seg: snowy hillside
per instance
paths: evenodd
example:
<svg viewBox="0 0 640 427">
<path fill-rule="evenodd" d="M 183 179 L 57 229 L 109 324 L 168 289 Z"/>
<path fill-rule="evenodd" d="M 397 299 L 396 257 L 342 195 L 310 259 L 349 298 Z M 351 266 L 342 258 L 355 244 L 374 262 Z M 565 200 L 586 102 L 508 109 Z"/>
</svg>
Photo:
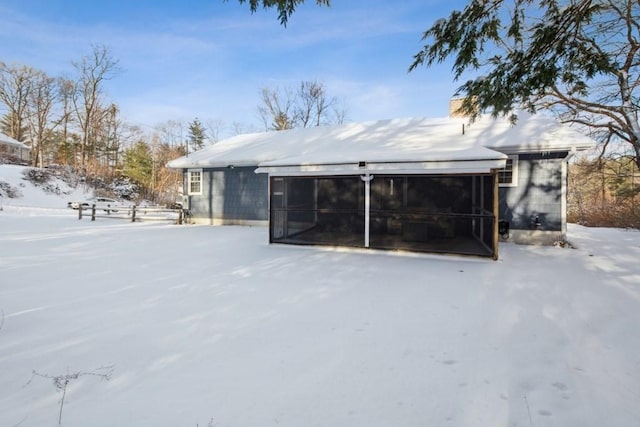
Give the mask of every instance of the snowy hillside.
<svg viewBox="0 0 640 427">
<path fill-rule="evenodd" d="M 0 223 L 0 426 L 56 426 L 60 417 L 62 426 L 214 426 L 218 427 L 313 426 L 503 426 L 624 427 L 637 425 L 640 413 L 640 232 L 570 226 L 570 239 L 577 249 L 500 244 L 500 260 L 279 245 L 269 245 L 266 228 L 186 226 L 101 219 L 81 220 L 65 207 L 69 195 L 43 196 L 21 180 L 19 171 L 0 165 L 0 177 L 21 190 L 23 197 L 4 201 Z"/>
<path fill-rule="evenodd" d="M 4 206 L 23 207 L 50 208 L 54 209 L 59 208 L 66 208 L 67 201 L 76 200 L 83 200 L 93 195 L 91 190 L 79 182 L 74 186 L 52 175 L 48 182 L 39 185 L 35 185 L 25 178 L 25 171 L 32 169 L 16 165 L 0 164 L 0 197 Z"/>
</svg>

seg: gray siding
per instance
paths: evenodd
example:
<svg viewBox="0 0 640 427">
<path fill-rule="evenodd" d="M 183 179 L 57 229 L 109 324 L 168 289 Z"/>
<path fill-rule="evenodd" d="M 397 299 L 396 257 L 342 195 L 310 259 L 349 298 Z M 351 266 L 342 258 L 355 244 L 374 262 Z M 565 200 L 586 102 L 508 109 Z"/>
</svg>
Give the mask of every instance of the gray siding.
<svg viewBox="0 0 640 427">
<path fill-rule="evenodd" d="M 562 171 L 562 164 L 565 160 L 567 153 L 551 153 L 547 154 L 520 154 L 518 161 L 518 172 L 517 187 L 500 187 L 499 191 L 500 207 L 500 219 L 504 219 L 510 223 L 511 229 L 550 231 L 561 231 L 564 219 L 563 215 L 562 202 L 564 181 Z M 539 225 L 534 224 L 537 216 Z"/>
<path fill-rule="evenodd" d="M 194 219 L 213 221 L 266 221 L 268 217 L 268 180 L 266 174 L 254 174 L 256 167 L 218 168 L 203 168 L 202 194 L 189 196 L 190 200 L 190 211 Z M 185 187 L 186 185 L 186 173 L 185 175 Z"/>
<path fill-rule="evenodd" d="M 510 223 L 511 230 L 521 230 L 527 233 L 550 232 L 564 232 L 563 191 L 566 185 L 563 175 L 563 166 L 567 153 L 520 154 L 518 160 L 518 172 L 517 187 L 499 187 L 499 216 Z M 268 174 L 254 174 L 256 166 L 229 168 L 203 168 L 202 195 L 190 196 L 190 210 L 194 219 L 203 223 L 237 223 L 268 220 Z M 519 240 L 525 241 L 532 240 L 530 236 Z M 540 225 L 534 224 L 537 216 Z M 186 169 L 185 171 L 185 193 L 186 191 Z M 557 236 L 552 238 L 557 241 Z"/>
</svg>

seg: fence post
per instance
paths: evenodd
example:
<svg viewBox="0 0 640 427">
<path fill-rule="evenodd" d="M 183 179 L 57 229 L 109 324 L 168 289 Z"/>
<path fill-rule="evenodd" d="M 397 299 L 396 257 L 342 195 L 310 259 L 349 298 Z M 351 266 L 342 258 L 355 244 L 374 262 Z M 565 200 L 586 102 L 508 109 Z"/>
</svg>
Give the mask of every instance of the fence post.
<svg viewBox="0 0 640 427">
<path fill-rule="evenodd" d="M 180 209 L 179 210 L 178 225 L 182 225 L 183 223 L 183 211 L 184 210 Z"/>
<path fill-rule="evenodd" d="M 135 222 L 136 212 L 136 206 L 135 204 L 132 208 L 132 222 Z"/>
<path fill-rule="evenodd" d="M 83 204 L 79 203 L 78 208 L 78 219 L 81 220 L 82 220 L 82 205 Z"/>
<path fill-rule="evenodd" d="M 96 215 L 96 206 L 94 203 L 92 206 L 92 211 L 91 220 L 94 221 L 95 221 Z"/>
</svg>

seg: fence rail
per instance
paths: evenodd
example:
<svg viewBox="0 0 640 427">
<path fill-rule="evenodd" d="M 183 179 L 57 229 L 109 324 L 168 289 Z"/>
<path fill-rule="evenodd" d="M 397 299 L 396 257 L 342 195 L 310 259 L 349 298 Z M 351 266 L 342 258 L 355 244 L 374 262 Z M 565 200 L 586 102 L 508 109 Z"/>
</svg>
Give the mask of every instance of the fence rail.
<svg viewBox="0 0 640 427">
<path fill-rule="evenodd" d="M 156 221 L 172 221 L 178 224 L 184 224 L 186 215 L 183 209 L 159 207 L 125 206 L 109 207 L 98 207 L 94 204 L 89 207 L 84 207 L 80 206 L 78 209 L 78 219 L 82 220 L 84 216 L 89 216 L 93 222 L 98 218 L 127 219 L 132 222 L 153 220 Z M 88 215 L 83 211 L 90 211 Z"/>
</svg>

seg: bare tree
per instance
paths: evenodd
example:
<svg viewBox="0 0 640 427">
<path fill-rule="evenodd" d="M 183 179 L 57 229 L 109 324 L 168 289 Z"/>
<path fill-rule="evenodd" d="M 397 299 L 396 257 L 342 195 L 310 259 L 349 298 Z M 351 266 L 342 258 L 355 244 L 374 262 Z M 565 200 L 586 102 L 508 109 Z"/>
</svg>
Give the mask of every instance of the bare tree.
<svg viewBox="0 0 640 427">
<path fill-rule="evenodd" d="M 173 120 L 168 120 L 167 122 L 159 124 L 154 129 L 160 134 L 160 138 L 163 144 L 166 144 L 170 147 L 184 147 L 185 141 L 185 134 L 184 125 L 180 122 Z"/>
<path fill-rule="evenodd" d="M 60 94 L 56 79 L 48 76 L 45 72 L 37 71 L 32 78 L 31 89 L 27 98 L 27 113 L 26 117 L 32 144 L 32 156 L 31 160 L 33 166 L 43 167 L 44 158 L 52 154 L 51 146 L 52 138 L 52 133 L 62 120 L 54 120 L 53 116 L 56 105 L 60 99 Z"/>
<path fill-rule="evenodd" d="M 258 131 L 253 125 L 249 125 L 245 123 L 234 121 L 231 125 L 231 131 L 232 131 L 234 135 L 246 134 L 246 133 Z"/>
<path fill-rule="evenodd" d="M 205 122 L 206 137 L 212 144 L 220 140 L 220 133 L 226 126 L 224 120 L 220 119 L 210 119 Z"/>
<path fill-rule="evenodd" d="M 329 96 L 324 84 L 314 81 L 302 81 L 295 91 L 289 88 L 279 89 L 262 88 L 261 93 L 262 99 L 258 109 L 266 129 L 277 130 L 291 129 L 297 127 L 310 127 L 343 123 L 346 115 L 345 109 L 341 106 L 336 97 Z"/>
<path fill-rule="evenodd" d="M 6 108 L 8 112 L 4 120 L 4 129 L 9 136 L 19 141 L 25 141 L 27 129 L 26 119 L 29 97 L 36 76 L 39 72 L 33 68 L 28 66 L 10 66 L 0 61 L 0 101 Z"/>
<path fill-rule="evenodd" d="M 283 90 L 279 89 L 261 88 L 261 103 L 258 107 L 258 111 L 263 121 L 266 130 L 284 130 L 294 128 L 294 118 L 293 105 L 295 101 L 295 95 L 288 87 Z"/>
<path fill-rule="evenodd" d="M 72 151 L 73 146 L 69 129 L 70 126 L 73 122 L 73 99 L 75 91 L 75 83 L 67 78 L 59 77 L 57 84 L 59 92 L 60 102 L 60 124 L 61 126 L 59 138 L 57 142 L 59 144 L 57 148 L 59 150 L 61 145 L 65 154 L 64 157 L 65 163 L 73 162 L 73 166 L 77 166 L 77 158 L 76 153 Z"/>
<path fill-rule="evenodd" d="M 182 177 L 182 173 L 176 170 L 169 169 L 166 165 L 169 161 L 179 157 L 182 153 L 182 146 L 171 146 L 162 142 L 157 133 L 154 133 L 150 138 L 150 152 L 152 163 L 152 172 L 150 188 L 154 198 L 154 200 L 165 203 L 174 203 L 177 199 L 181 187 Z"/>
<path fill-rule="evenodd" d="M 73 99 L 74 112 L 81 131 L 81 142 L 80 165 L 82 169 L 86 166 L 88 154 L 93 148 L 96 126 L 100 120 L 100 116 L 104 110 L 100 107 L 103 100 L 103 84 L 120 71 L 118 61 L 112 57 L 105 46 L 94 46 L 91 54 L 82 58 L 79 62 L 74 62 L 73 65 L 79 75 Z"/>
<path fill-rule="evenodd" d="M 323 84 L 313 81 L 302 81 L 297 91 L 298 101 L 296 107 L 297 121 L 304 127 L 318 126 L 327 123 L 331 106 L 337 102 L 336 97 L 328 98 Z"/>
<path fill-rule="evenodd" d="M 123 124 L 119 117 L 119 109 L 116 104 L 111 104 L 108 108 L 104 110 L 101 131 L 102 136 L 101 150 L 105 165 L 110 169 L 115 169 L 119 166 L 120 154 L 123 148 Z"/>
</svg>

